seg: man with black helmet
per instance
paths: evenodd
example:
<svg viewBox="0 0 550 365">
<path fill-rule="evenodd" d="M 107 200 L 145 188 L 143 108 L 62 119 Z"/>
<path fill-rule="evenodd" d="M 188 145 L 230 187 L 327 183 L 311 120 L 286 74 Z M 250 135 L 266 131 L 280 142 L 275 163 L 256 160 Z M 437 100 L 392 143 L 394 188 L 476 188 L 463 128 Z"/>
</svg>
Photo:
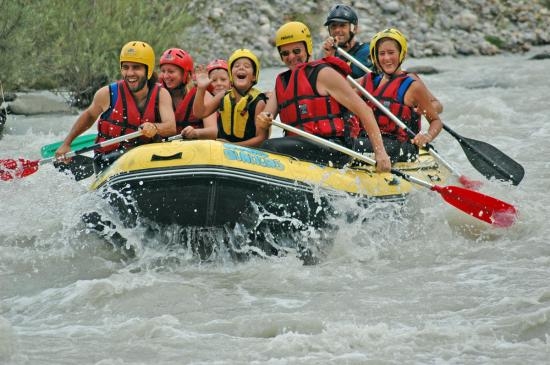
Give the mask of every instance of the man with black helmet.
<svg viewBox="0 0 550 365">
<path fill-rule="evenodd" d="M 328 27 L 329 36 L 323 44 L 323 48 L 325 56 L 339 56 L 336 52 L 335 45 L 341 48 L 358 60 L 370 69 L 374 71 L 373 65 L 369 55 L 369 44 L 358 41 L 355 36 L 358 32 L 358 18 L 356 13 L 351 6 L 341 4 L 337 4 L 330 10 L 324 25 Z M 352 78 L 360 78 L 366 73 L 356 65 L 350 64 L 352 69 Z M 345 61 L 349 61 L 343 58 Z"/>
</svg>

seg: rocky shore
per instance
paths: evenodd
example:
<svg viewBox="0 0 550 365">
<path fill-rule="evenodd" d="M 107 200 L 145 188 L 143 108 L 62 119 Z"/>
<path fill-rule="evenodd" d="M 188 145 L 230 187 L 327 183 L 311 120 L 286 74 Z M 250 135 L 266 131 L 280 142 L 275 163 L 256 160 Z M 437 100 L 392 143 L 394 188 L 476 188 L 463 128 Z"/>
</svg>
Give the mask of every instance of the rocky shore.
<svg viewBox="0 0 550 365">
<path fill-rule="evenodd" d="M 397 27 L 407 36 L 409 43 L 409 57 L 486 55 L 493 55 L 505 52 L 523 52 L 529 50 L 532 46 L 550 44 L 550 10 L 548 1 L 537 0 L 368 0 L 362 1 L 342 2 L 355 7 L 359 17 L 359 40 L 368 41 L 377 32 L 388 27 Z M 184 31 L 180 46 L 190 52 L 198 62 L 206 62 L 213 58 L 226 58 L 234 49 L 243 47 L 251 49 L 258 54 L 264 66 L 281 66 L 280 60 L 271 40 L 278 27 L 287 20 L 301 20 L 309 26 L 314 39 L 314 47 L 319 57 L 322 39 L 328 35 L 323 24 L 330 8 L 339 1 L 317 0 L 296 1 L 292 0 L 282 0 L 263 2 L 252 0 L 198 0 L 190 3 L 187 8 L 188 13 L 195 15 L 200 22 Z"/>
<path fill-rule="evenodd" d="M 462 56 L 526 52 L 534 46 L 550 44 L 550 1 L 534 0 L 369 0 L 365 1 L 346 2 L 355 8 L 359 17 L 359 39 L 367 43 L 376 32 L 388 27 L 397 27 L 407 36 L 409 44 L 409 57 Z M 195 0 L 188 3 L 186 10 L 197 19 L 197 23 L 182 31 L 180 46 L 191 53 L 197 63 L 206 63 L 215 58 L 226 58 L 237 48 L 250 48 L 259 56 L 263 67 L 282 67 L 281 61 L 272 40 L 279 26 L 288 20 L 300 20 L 309 26 L 313 36 L 315 57 L 321 57 L 321 41 L 328 35 L 324 23 L 329 9 L 338 1 L 318 0 L 307 0 L 303 1 L 283 0 L 260 2 L 253 0 Z M 75 109 L 69 108 L 67 100 L 54 93 L 40 91 L 15 95 L 12 100 L 6 100 L 10 112 L 15 114 L 74 113 Z M 550 58 L 550 53 L 534 56 L 540 58 Z"/>
</svg>

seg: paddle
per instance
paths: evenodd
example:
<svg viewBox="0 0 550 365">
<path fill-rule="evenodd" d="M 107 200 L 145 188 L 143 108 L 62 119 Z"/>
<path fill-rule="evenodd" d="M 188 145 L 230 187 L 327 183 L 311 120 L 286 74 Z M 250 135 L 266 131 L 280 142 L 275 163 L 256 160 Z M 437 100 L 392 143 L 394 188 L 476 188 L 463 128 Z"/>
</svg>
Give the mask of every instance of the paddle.
<svg viewBox="0 0 550 365">
<path fill-rule="evenodd" d="M 77 155 L 67 163 L 56 161 L 54 161 L 54 165 L 59 171 L 63 172 L 67 170 L 70 170 L 76 181 L 82 180 L 94 174 L 93 163 L 93 158 L 82 155 Z M 93 145 L 97 137 L 97 134 L 87 134 L 76 137 L 71 144 L 71 150 L 77 150 Z M 64 141 L 60 141 L 46 145 L 41 148 L 41 156 L 45 158 L 54 156 L 56 151 Z"/>
<path fill-rule="evenodd" d="M 20 158 L 18 159 L 6 159 L 0 160 L 0 179 L 5 181 L 24 177 L 32 174 L 37 171 L 40 165 L 56 161 L 55 155 L 51 157 L 39 160 L 28 160 Z M 64 155 L 67 159 L 93 150 L 99 148 L 104 147 L 141 136 L 143 132 L 141 130 L 104 141 L 75 151 L 71 151 Z"/>
<path fill-rule="evenodd" d="M 463 137 L 443 123 L 443 128 L 457 140 L 461 146 L 471 164 L 482 174 L 489 179 L 494 178 L 503 181 L 511 181 L 513 185 L 518 185 L 522 180 L 525 173 L 524 169 L 520 164 L 504 153 L 495 147 L 485 142 Z"/>
<path fill-rule="evenodd" d="M 71 144 L 71 150 L 76 150 L 84 148 L 90 146 L 94 144 L 98 134 L 86 134 L 76 137 Z M 63 144 L 63 141 L 59 141 L 51 144 L 46 145 L 41 148 L 41 156 L 44 158 L 51 157 L 55 155 L 55 151 Z"/>
<path fill-rule="evenodd" d="M 461 136 L 444 123 L 442 123 L 444 129 L 459 142 L 468 159 L 474 168 L 489 179 L 494 178 L 504 181 L 511 181 L 514 185 L 518 185 L 524 177 L 524 170 L 522 166 L 511 158 L 495 147 L 485 142 L 469 139 Z M 372 71 L 340 47 L 336 47 L 337 52 L 344 56 L 351 62 L 366 72 Z M 456 175 L 458 173 L 442 160 L 439 160 Z M 461 180 L 462 174 L 459 178 L 461 183 L 468 187 L 468 180 Z M 394 122 L 396 121 L 390 116 Z M 430 147 L 430 154 L 432 150 Z M 386 112 L 387 109 L 382 111 Z"/>
<path fill-rule="evenodd" d="M 516 208 L 512 205 L 492 197 L 482 194 L 478 192 L 455 186 L 438 186 L 405 173 L 392 167 L 391 172 L 396 175 L 401 177 L 407 181 L 414 183 L 439 193 L 445 201 L 473 217 L 498 227 L 510 227 L 515 221 L 517 214 Z M 375 160 L 340 145 L 291 126 L 287 125 L 273 119 L 272 124 L 288 131 L 309 139 L 321 145 L 331 148 L 372 165 L 376 164 Z"/>
</svg>

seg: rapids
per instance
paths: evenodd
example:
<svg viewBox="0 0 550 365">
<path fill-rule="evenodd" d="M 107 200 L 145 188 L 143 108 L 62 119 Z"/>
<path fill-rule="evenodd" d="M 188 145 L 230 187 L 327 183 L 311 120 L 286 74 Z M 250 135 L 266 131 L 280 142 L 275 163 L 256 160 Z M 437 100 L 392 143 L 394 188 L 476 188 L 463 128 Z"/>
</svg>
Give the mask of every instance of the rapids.
<svg viewBox="0 0 550 365">
<path fill-rule="evenodd" d="M 415 192 L 402 210 L 380 204 L 359 208 L 351 198 L 333 202 L 336 208 L 355 218 L 334 221 L 330 233 L 307 228 L 298 239 L 325 244 L 326 253 L 319 264 L 305 267 L 295 254 L 236 262 L 223 252 L 211 261 L 198 261 L 185 246 L 164 245 L 179 233 L 175 229 L 154 237 L 139 229 L 121 229 L 136 252 L 133 259 L 110 247 L 101 237 L 89 231 L 79 218 L 86 211 L 110 212 L 105 202 L 87 189 L 89 181 L 76 182 L 45 164 L 35 174 L 16 181 L 0 182 L 0 364 L 324 364 L 547 364 L 550 357 L 550 226 L 546 223 L 550 213 L 550 104 L 548 100 L 550 60 L 527 60 L 538 48 L 527 54 L 488 57 L 409 59 L 404 66 L 431 65 L 441 72 L 422 78 L 444 105 L 443 121 L 460 134 L 493 144 L 523 165 L 527 174 L 519 186 L 484 180 L 466 158 L 459 144 L 444 131 L 435 142 L 438 151 L 464 174 L 485 182 L 480 191 L 515 205 L 520 214 L 516 225 L 504 230 L 473 220 L 445 203 L 438 195 L 424 188 Z M 9 115 L 0 145 L 0 158 L 40 159 L 40 147 L 62 139 L 77 116 L 56 115 L 22 116 Z M 262 70 L 260 88 L 269 89 L 279 68 Z M 201 231 L 186 233 L 183 243 L 199 239 Z M 216 244 L 216 232 L 207 237 Z"/>
</svg>

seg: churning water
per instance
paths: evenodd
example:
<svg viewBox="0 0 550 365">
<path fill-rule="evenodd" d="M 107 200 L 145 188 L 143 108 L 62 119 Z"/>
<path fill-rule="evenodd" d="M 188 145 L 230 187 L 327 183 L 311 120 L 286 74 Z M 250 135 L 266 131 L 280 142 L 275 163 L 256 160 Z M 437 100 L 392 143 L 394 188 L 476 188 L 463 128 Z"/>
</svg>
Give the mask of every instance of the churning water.
<svg viewBox="0 0 550 365">
<path fill-rule="evenodd" d="M 426 188 L 417 190 L 401 211 L 379 205 L 359 208 L 351 199 L 334 202 L 341 211 L 354 212 L 356 220 L 333 221 L 332 242 L 319 265 L 305 266 L 293 255 L 236 262 L 223 254 L 211 262 L 198 262 L 185 247 L 169 248 L 137 229 L 122 232 L 135 247 L 136 256 L 130 259 L 106 245 L 102 238 L 87 231 L 79 219 L 83 212 L 108 210 L 104 200 L 87 190 L 88 181 L 77 182 L 47 166 L 25 179 L 0 183 L 0 364 L 451 364 L 548 364 L 550 355 L 550 229 L 547 221 L 550 216 L 550 142 L 549 60 L 527 60 L 541 48 L 526 55 L 410 60 L 405 66 L 432 65 L 442 73 L 422 77 L 444 104 L 443 121 L 464 136 L 489 142 L 523 165 L 527 173 L 519 186 L 487 181 L 480 191 L 515 205 L 521 213 L 516 224 L 504 230 L 468 218 Z M 0 146 L 0 157 L 40 158 L 40 146 L 63 139 L 76 116 L 10 116 Z M 444 131 L 435 143 L 440 153 L 467 176 L 484 180 L 466 158 L 459 144 Z M 271 87 L 276 70 L 263 70 L 261 88 Z M 327 232 L 305 230 L 303 239 L 322 241 Z"/>
</svg>

